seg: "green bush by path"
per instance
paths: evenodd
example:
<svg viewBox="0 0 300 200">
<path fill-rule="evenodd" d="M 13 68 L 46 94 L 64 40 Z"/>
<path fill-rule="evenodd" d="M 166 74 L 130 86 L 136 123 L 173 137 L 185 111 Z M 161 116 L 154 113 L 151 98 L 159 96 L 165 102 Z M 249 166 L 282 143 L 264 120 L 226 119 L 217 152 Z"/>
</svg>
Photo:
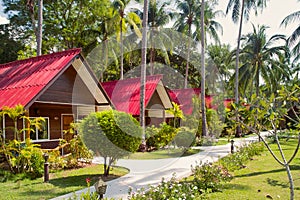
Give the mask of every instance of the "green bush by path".
<svg viewBox="0 0 300 200">
<path fill-rule="evenodd" d="M 289 199 L 289 182 L 284 168 L 276 162 L 269 152 L 265 149 L 263 153 L 259 156 L 254 156 L 252 160 L 248 162 L 245 168 L 238 170 L 234 171 L 233 174 L 234 178 L 231 182 L 226 184 L 222 192 L 219 192 L 208 194 L 208 199 L 220 200 L 227 199 L 238 200 L 242 199 L 257 200 L 263 200 L 268 199 L 267 196 L 269 196 L 275 199 Z M 291 169 L 294 181 L 295 187 L 295 199 L 300 199 L 300 159 L 298 154 L 296 159 L 291 163 Z M 296 145 L 296 139 L 287 141 L 284 139 L 281 140 L 284 151 L 287 156 L 291 156 Z M 272 144 L 271 147 L 276 152 L 274 153 L 279 154 L 276 144 Z"/>
</svg>

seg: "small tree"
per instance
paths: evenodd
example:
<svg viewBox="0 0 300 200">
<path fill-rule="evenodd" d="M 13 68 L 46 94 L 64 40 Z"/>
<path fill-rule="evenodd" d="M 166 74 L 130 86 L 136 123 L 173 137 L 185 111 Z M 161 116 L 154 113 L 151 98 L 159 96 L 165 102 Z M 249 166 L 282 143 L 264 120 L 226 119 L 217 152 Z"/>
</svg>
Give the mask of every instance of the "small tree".
<svg viewBox="0 0 300 200">
<path fill-rule="evenodd" d="M 91 149 L 96 155 L 101 155 L 104 159 L 104 175 L 107 176 L 109 175 L 110 167 L 116 160 L 128 155 L 133 152 L 137 151 L 142 140 L 142 132 L 140 127 L 138 121 L 128 114 L 121 112 L 111 110 L 105 111 L 92 113 L 81 122 L 79 131 L 82 138 L 87 147 Z"/>
<path fill-rule="evenodd" d="M 269 98 L 263 97 L 258 97 L 255 95 L 252 96 L 251 107 L 249 110 L 244 107 L 239 106 L 239 109 L 233 109 L 233 111 L 237 110 L 239 111 L 240 125 L 257 134 L 259 138 L 265 145 L 273 157 L 278 163 L 284 167 L 287 173 L 288 178 L 290 186 L 290 199 L 293 200 L 294 198 L 294 184 L 290 168 L 290 164 L 296 156 L 299 149 L 300 143 L 300 135 L 299 131 L 300 125 L 300 120 L 299 113 L 297 113 L 296 109 L 299 105 L 300 88 L 296 85 L 291 89 L 292 93 L 285 88 L 283 88 L 278 92 L 278 96 L 273 95 Z M 286 128 L 286 122 L 287 120 L 292 122 L 294 127 L 298 133 L 297 141 L 298 143 L 296 147 L 292 156 L 288 160 L 284 153 L 279 140 L 278 135 L 282 128 Z M 269 135 L 273 137 L 278 149 L 280 153 L 280 158 L 273 152 L 265 138 L 260 135 L 263 130 L 268 130 Z M 244 115 L 240 115 L 241 112 Z"/>
<path fill-rule="evenodd" d="M 14 127 L 9 127 L 13 129 L 14 134 L 14 138 L 15 140 L 19 140 L 18 129 L 17 125 L 18 119 L 20 119 L 25 112 L 26 112 L 23 106 L 21 105 L 16 105 L 16 106 L 12 108 L 5 106 L 2 108 L 2 112 L 0 112 L 4 115 L 8 115 L 8 117 L 12 119 L 14 124 Z"/>
<path fill-rule="evenodd" d="M 183 111 L 181 110 L 180 105 L 176 104 L 178 103 L 172 102 L 172 106 L 174 106 L 166 111 L 174 116 L 173 123 L 175 129 L 177 125 L 181 125 L 178 122 L 179 119 L 183 119 L 184 117 Z"/>
</svg>

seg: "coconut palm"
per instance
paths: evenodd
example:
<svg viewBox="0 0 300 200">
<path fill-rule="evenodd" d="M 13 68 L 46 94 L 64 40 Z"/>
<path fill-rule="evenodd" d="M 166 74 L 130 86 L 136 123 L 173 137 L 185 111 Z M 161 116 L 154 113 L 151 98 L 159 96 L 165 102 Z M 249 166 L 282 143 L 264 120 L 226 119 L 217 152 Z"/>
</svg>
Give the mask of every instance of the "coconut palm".
<svg viewBox="0 0 300 200">
<path fill-rule="evenodd" d="M 179 16 L 174 25 L 178 32 L 187 33 L 188 37 L 187 46 L 187 56 L 185 74 L 184 88 L 187 88 L 189 66 L 190 58 L 191 39 L 192 35 L 192 29 L 196 24 L 199 27 L 195 27 L 195 29 L 200 29 L 199 24 L 200 23 L 194 23 L 197 21 L 195 17 L 200 16 L 201 10 L 200 4 L 199 0 L 177 0 L 177 8 L 180 12 Z"/>
<path fill-rule="evenodd" d="M 174 24 L 174 27 L 177 31 L 188 34 L 187 49 L 187 57 L 185 73 L 185 80 L 184 87 L 187 88 L 187 83 L 189 71 L 190 58 L 191 46 L 191 37 L 197 41 L 201 41 L 201 20 L 198 19 L 198 16 L 201 16 L 201 2 L 198 0 L 190 0 L 186 1 L 182 0 L 177 0 L 177 8 L 180 12 L 178 18 Z M 214 41 L 219 42 L 218 30 L 222 33 L 223 30 L 221 24 L 214 19 L 225 14 L 220 10 L 214 11 L 216 3 L 215 1 L 210 1 L 205 3 L 204 10 L 204 20 L 205 38 L 206 38 L 210 38 Z M 205 44 L 207 40 L 205 39 Z"/>
<path fill-rule="evenodd" d="M 147 34 L 148 14 L 148 0 L 144 0 L 143 13 L 144 13 L 142 23 L 143 30 L 142 31 L 142 43 L 141 56 L 142 54 L 141 63 L 141 77 L 140 96 L 140 124 L 142 128 L 143 133 L 142 136 L 142 147 L 144 151 L 145 149 L 146 142 L 145 139 L 145 94 L 146 74 L 146 68 L 147 48 Z"/>
<path fill-rule="evenodd" d="M 300 18 L 300 10 L 291 14 L 284 18 L 282 22 L 281 21 L 281 26 L 283 25 L 286 27 L 290 24 L 294 22 L 298 23 L 298 25 L 291 35 L 288 39 L 288 44 L 291 48 L 292 46 L 292 53 L 295 57 L 294 61 L 296 62 L 296 61 L 300 60 L 300 26 L 299 22 Z"/>
<path fill-rule="evenodd" d="M 231 56 L 230 45 L 226 45 L 222 44 L 224 45 L 211 45 L 207 46 L 208 61 L 207 62 L 209 67 L 207 68 L 208 74 L 208 83 L 209 85 L 213 85 L 216 81 L 220 81 L 221 85 L 225 87 L 225 89 L 227 88 L 227 84 L 231 75 L 230 70 L 234 68 L 234 64 L 232 61 Z M 212 81 L 213 84 L 209 84 L 209 81 Z M 214 86 L 213 89 L 217 89 Z"/>
<path fill-rule="evenodd" d="M 251 10 L 254 10 L 256 15 L 257 15 L 257 10 L 259 9 L 264 10 L 262 9 L 266 7 L 266 0 L 229 0 L 226 11 L 227 15 L 232 8 L 232 19 L 234 23 L 240 22 L 239 23 L 239 29 L 237 42 L 236 55 L 235 79 L 235 101 L 239 103 L 239 89 L 238 91 L 239 85 L 239 62 L 240 44 L 242 29 L 243 22 L 249 20 L 249 15 Z"/>
<path fill-rule="evenodd" d="M 123 64 L 124 66 L 123 57 L 123 31 L 126 31 L 127 28 L 126 23 L 132 27 L 137 35 L 140 37 L 141 37 L 141 33 L 138 27 L 141 23 L 141 19 L 140 18 L 137 14 L 133 12 L 125 13 L 125 9 L 128 4 L 129 4 L 130 0 L 114 0 L 113 5 L 114 8 L 118 11 L 119 15 L 119 23 L 120 43 L 120 78 L 122 81 L 123 77 L 124 69 Z"/>
<path fill-rule="evenodd" d="M 239 70 L 240 75 L 240 79 L 242 90 L 245 91 L 249 87 L 255 89 L 257 97 L 259 94 L 259 88 L 261 84 L 261 78 L 267 85 L 271 86 L 274 85 L 274 82 L 281 82 L 278 79 L 278 72 L 285 77 L 289 77 L 290 74 L 289 69 L 286 64 L 286 59 L 285 55 L 288 55 L 288 50 L 286 46 L 286 40 L 284 35 L 274 35 L 268 39 L 266 35 L 266 31 L 267 27 L 263 25 L 256 28 L 253 24 L 253 32 L 246 35 L 241 38 L 241 41 L 246 43 L 242 49 L 241 48 L 240 56 L 242 64 Z M 274 43 L 282 41 L 283 45 L 278 44 L 274 46 Z"/>
<path fill-rule="evenodd" d="M 223 11 L 221 10 L 215 10 L 216 2 L 217 1 L 207 1 L 209 2 L 205 2 L 204 11 L 204 20 L 205 38 L 206 38 L 205 41 L 207 44 L 207 38 L 213 39 L 212 40 L 212 42 L 220 43 L 219 35 L 218 32 L 222 34 L 223 34 L 223 29 L 222 25 L 218 22 L 217 23 L 216 18 L 221 17 L 222 17 L 225 15 Z M 196 29 L 193 34 L 193 38 L 200 42 L 201 39 L 201 29 Z M 196 25 L 196 27 L 201 27 L 201 25 Z M 195 22 L 198 23 L 198 21 Z"/>
<path fill-rule="evenodd" d="M 154 74 L 154 63 L 156 59 L 155 58 L 156 54 L 158 54 L 162 56 L 166 64 L 170 64 L 169 58 L 168 51 L 172 45 L 170 43 L 171 39 L 169 37 L 167 32 L 163 27 L 169 23 L 173 18 L 174 17 L 174 13 L 170 11 L 170 6 L 169 8 L 170 3 L 171 2 L 167 1 L 157 3 L 156 0 L 150 0 L 149 4 L 148 15 L 148 21 L 147 19 L 149 29 L 148 34 L 147 36 L 149 40 L 150 58 L 150 74 Z M 138 10 L 137 11 L 141 18 L 143 18 L 144 13 Z"/>
<path fill-rule="evenodd" d="M 235 73 L 235 102 L 238 103 L 239 101 L 239 63 L 240 43 L 242 31 L 242 26 L 244 21 L 248 21 L 249 19 L 249 15 L 251 10 L 254 10 L 256 15 L 257 15 L 257 11 L 259 7 L 262 11 L 265 6 L 266 8 L 266 0 L 229 0 L 226 11 L 226 15 L 232 8 L 232 19 L 234 23 L 238 23 L 239 21 L 239 28 L 237 42 L 236 54 Z M 236 135 L 240 137 L 240 135 L 239 125 L 236 130 Z M 238 114 L 236 111 L 236 120 L 238 123 Z"/>
</svg>

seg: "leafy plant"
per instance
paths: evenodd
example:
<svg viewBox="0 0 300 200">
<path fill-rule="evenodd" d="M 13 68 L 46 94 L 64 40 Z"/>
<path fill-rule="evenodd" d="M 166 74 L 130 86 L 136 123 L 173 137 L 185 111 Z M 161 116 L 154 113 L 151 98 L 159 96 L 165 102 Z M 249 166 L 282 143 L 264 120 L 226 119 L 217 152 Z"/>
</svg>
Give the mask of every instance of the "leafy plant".
<svg viewBox="0 0 300 200">
<path fill-rule="evenodd" d="M 105 176 L 109 175 L 110 167 L 114 161 L 115 162 L 118 159 L 128 155 L 132 152 L 137 151 L 141 143 L 142 133 L 141 128 L 137 120 L 127 113 L 110 110 L 106 111 L 92 113 L 88 116 L 81 122 L 79 131 L 83 141 L 85 145 L 93 151 L 97 155 L 101 155 L 104 159 L 104 174 Z"/>
<path fill-rule="evenodd" d="M 245 167 L 245 164 L 250 160 L 256 155 L 260 155 L 263 152 L 264 148 L 264 144 L 262 143 L 253 143 L 243 146 L 241 146 L 236 153 L 232 154 L 231 154 L 220 159 L 219 162 L 220 165 L 225 167 L 230 171 L 234 171 Z"/>
<path fill-rule="evenodd" d="M 174 174 L 170 181 L 165 181 L 163 178 L 160 184 L 156 186 L 150 186 L 150 187 L 147 191 L 144 189 L 139 190 L 135 193 L 131 188 L 129 191 L 129 195 L 128 199 L 131 200 L 141 200 L 158 199 L 162 199 L 179 200 L 177 199 L 194 200 L 197 196 L 197 199 L 205 199 L 205 193 L 202 192 L 198 187 L 187 181 L 183 181 L 181 182 L 177 181 L 175 176 Z"/>
<path fill-rule="evenodd" d="M 185 149 L 186 150 L 191 146 L 193 146 L 195 142 L 195 133 L 187 128 L 188 127 L 181 127 L 178 132 L 174 139 L 175 142 L 178 147 L 181 147 Z"/>
<path fill-rule="evenodd" d="M 222 183 L 230 181 L 232 178 L 232 176 L 225 167 L 206 162 L 207 163 L 201 163 L 192 168 L 193 177 L 194 177 L 193 181 L 194 185 L 198 187 L 198 188 L 208 192 L 213 192 L 222 190 L 221 189 Z"/>
<path fill-rule="evenodd" d="M 157 149 L 168 145 L 170 144 L 176 135 L 177 133 L 177 129 L 171 126 L 164 122 L 162 123 L 161 123 L 159 128 L 157 128 L 153 126 L 146 129 L 146 134 L 147 144 L 149 148 L 153 147 Z"/>
<path fill-rule="evenodd" d="M 39 147 L 39 145 L 30 143 L 28 144 L 15 140 L 12 140 L 8 142 L 10 143 L 5 143 L 1 140 L 1 148 L 0 153 L 4 155 L 6 163 L 7 163 L 11 172 L 15 174 L 18 173 L 25 173 L 33 178 L 35 178 L 40 177 L 43 173 L 43 164 L 44 162 L 42 150 Z"/>
</svg>

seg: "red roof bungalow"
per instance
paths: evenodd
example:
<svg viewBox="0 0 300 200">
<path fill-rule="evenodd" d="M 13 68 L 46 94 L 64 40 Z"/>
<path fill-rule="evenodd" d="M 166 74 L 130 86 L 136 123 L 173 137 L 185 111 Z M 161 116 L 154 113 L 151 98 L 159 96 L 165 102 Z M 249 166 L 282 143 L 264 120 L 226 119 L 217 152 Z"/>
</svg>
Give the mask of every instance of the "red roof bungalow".
<svg viewBox="0 0 300 200">
<path fill-rule="evenodd" d="M 178 103 L 176 104 L 180 105 L 182 112 L 183 110 L 184 115 L 191 115 L 193 111 L 193 105 L 192 98 L 195 96 L 199 96 L 201 91 L 199 88 L 188 88 L 186 89 L 173 89 L 168 91 L 171 98 L 173 102 Z M 209 108 L 213 108 L 212 101 L 213 99 L 211 95 L 208 95 L 204 98 L 206 98 L 206 107 Z"/>
<path fill-rule="evenodd" d="M 109 109 L 111 104 L 109 99 L 90 68 L 80 53 L 80 49 L 67 50 L 67 51 L 40 56 L 0 65 L 0 111 L 4 106 L 13 107 L 19 104 L 23 105 L 27 111 L 30 118 L 43 117 L 46 123 L 42 131 L 38 130 L 30 132 L 30 139 L 35 143 L 40 143 L 42 148 L 55 148 L 58 144 L 60 138 L 63 138 L 63 130 L 69 129 L 70 123 L 82 118 L 91 112 L 101 109 Z M 0 125 L 3 130 L 3 137 L 6 139 L 13 139 L 12 131 L 5 128 L 13 125 L 12 120 L 5 115 Z M 23 128 L 25 124 L 23 120 L 18 120 L 18 128 Z M 24 140 L 25 133 L 20 136 Z"/>
<path fill-rule="evenodd" d="M 106 92 L 110 98 L 116 110 L 122 111 L 128 113 L 137 118 L 139 118 L 140 114 L 140 78 L 132 78 L 130 79 L 120 80 L 108 82 L 101 83 Z M 165 118 L 170 118 L 174 116 L 172 116 L 166 112 L 165 113 L 166 109 L 172 108 L 172 104 L 168 94 L 165 88 L 162 83 L 163 75 L 156 75 L 152 76 L 147 76 L 146 80 L 145 91 L 145 101 L 146 121 L 146 125 L 157 125 L 163 121 L 165 121 Z"/>
</svg>

